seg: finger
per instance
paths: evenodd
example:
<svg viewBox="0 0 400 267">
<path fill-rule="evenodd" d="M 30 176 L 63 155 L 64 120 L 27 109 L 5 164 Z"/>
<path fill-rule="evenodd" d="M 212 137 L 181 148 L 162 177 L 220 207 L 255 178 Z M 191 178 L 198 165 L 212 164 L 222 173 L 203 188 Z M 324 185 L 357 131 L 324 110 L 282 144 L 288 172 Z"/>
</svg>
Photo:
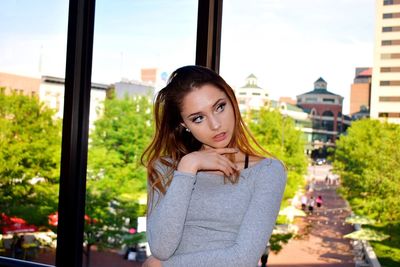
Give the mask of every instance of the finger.
<svg viewBox="0 0 400 267">
<path fill-rule="evenodd" d="M 230 167 L 231 168 L 235 171 L 238 169 L 238 166 L 233 162 L 229 159 L 227 157 L 221 156 L 221 160 L 225 161 Z"/>
<path fill-rule="evenodd" d="M 232 162 L 225 158 L 220 158 L 218 161 L 219 169 L 225 173 L 227 175 L 232 175 L 236 170 L 236 165 L 232 163 Z"/>
</svg>

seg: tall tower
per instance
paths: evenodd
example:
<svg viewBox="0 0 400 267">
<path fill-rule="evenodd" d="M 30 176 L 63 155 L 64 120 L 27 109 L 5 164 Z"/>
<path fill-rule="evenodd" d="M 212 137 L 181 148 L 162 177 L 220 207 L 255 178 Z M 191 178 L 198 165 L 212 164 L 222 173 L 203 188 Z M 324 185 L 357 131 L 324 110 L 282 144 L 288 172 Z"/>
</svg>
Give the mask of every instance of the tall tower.
<svg viewBox="0 0 400 267">
<path fill-rule="evenodd" d="M 370 114 L 371 118 L 377 118 L 394 123 L 400 123 L 400 0 L 376 0 L 376 19 L 374 61 L 371 91 L 371 107 Z"/>
</svg>

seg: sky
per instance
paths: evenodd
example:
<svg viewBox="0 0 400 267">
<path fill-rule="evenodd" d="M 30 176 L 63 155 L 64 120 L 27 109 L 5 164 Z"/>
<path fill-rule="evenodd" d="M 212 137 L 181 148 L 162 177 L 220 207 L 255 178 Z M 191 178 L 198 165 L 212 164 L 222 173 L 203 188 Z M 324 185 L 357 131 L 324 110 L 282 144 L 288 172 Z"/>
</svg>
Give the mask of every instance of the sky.
<svg viewBox="0 0 400 267">
<path fill-rule="evenodd" d="M 223 14 L 220 75 L 233 87 L 243 87 L 247 75 L 254 74 L 258 79 L 258 85 L 268 90 L 272 99 L 276 100 L 281 96 L 295 97 L 313 89 L 313 84 L 320 76 L 328 82 L 328 91 L 344 96 L 344 106 L 343 113 L 348 113 L 349 109 L 350 86 L 353 81 L 356 67 L 371 67 L 373 63 L 375 0 L 224 0 Z M 97 0 L 94 39 L 92 81 L 99 83 L 114 83 L 123 79 L 140 80 L 140 68 L 156 68 L 161 72 L 171 73 L 175 69 L 184 65 L 194 64 L 195 57 L 197 10 L 197 0 Z M 9 0 L 2 2 L 0 13 L 0 72 L 38 77 L 45 75 L 64 77 L 67 34 L 68 0 Z"/>
</svg>

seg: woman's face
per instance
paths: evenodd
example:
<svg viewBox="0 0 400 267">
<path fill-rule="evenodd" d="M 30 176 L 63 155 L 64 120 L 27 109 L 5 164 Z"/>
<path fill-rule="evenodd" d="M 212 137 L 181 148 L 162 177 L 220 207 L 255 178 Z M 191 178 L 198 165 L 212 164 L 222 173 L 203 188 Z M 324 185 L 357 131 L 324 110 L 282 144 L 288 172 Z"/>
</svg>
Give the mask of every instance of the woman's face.
<svg viewBox="0 0 400 267">
<path fill-rule="evenodd" d="M 222 148 L 227 146 L 230 142 L 234 133 L 235 121 L 234 113 L 232 105 L 227 96 L 223 91 L 211 84 L 206 84 L 197 89 L 195 89 L 186 95 L 183 100 L 181 110 L 181 116 L 183 120 L 182 125 L 190 130 L 192 135 L 207 148 Z"/>
</svg>

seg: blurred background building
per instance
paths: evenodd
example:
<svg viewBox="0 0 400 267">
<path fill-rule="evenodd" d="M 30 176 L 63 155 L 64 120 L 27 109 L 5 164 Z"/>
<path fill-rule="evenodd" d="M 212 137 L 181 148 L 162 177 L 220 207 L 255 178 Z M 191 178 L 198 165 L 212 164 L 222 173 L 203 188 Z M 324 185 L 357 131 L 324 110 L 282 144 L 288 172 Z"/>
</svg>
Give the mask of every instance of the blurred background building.
<svg viewBox="0 0 400 267">
<path fill-rule="evenodd" d="M 371 109 L 370 114 L 371 118 L 378 118 L 386 120 L 393 123 L 400 123 L 400 4 L 400 0 L 386 0 L 384 1 L 376 1 L 375 45 L 374 50 L 374 61 L 371 91 Z"/>
</svg>

